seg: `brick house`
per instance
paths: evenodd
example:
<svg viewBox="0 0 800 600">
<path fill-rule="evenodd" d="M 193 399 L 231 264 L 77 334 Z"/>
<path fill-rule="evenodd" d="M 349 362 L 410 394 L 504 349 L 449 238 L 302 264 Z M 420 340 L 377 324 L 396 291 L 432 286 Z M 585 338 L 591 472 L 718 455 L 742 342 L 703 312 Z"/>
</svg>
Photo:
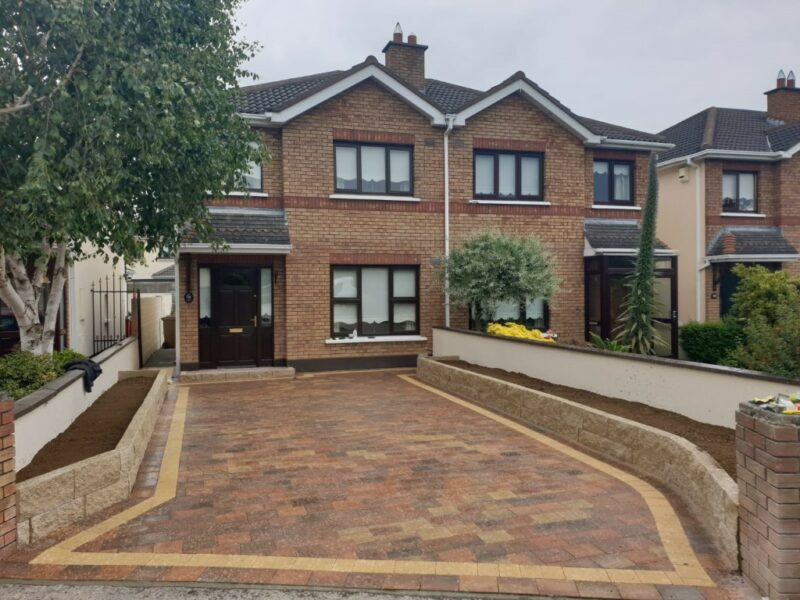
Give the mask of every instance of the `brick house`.
<svg viewBox="0 0 800 600">
<path fill-rule="evenodd" d="M 772 269 L 785 269 L 800 274 L 800 159 L 800 91 L 791 72 L 787 78 L 781 70 L 775 88 L 767 91 L 767 111 L 710 107 L 664 130 L 660 134 L 675 145 L 673 149 L 659 154 L 660 203 L 658 225 L 658 236 L 682 254 L 679 272 L 679 307 L 682 322 L 716 320 L 728 313 L 738 280 L 730 268 L 737 263 L 760 264 Z"/>
<path fill-rule="evenodd" d="M 405 41 L 399 27 L 384 49 L 385 65 L 371 57 L 349 69 L 244 87 L 240 113 L 260 134 L 273 159 L 248 173 L 252 193 L 211 202 L 210 219 L 220 237 L 228 243 L 228 252 L 215 252 L 189 235 L 176 258 L 179 332 L 178 364 L 182 370 L 243 365 L 291 364 L 301 370 L 411 365 L 417 354 L 429 350 L 432 326 L 469 327 L 468 309 L 447 304 L 437 267 L 446 251 L 487 228 L 538 236 L 553 254 L 561 289 L 547 306 L 539 299 L 500 308 L 498 316 L 556 330 L 565 341 L 585 339 L 588 330 L 608 332 L 618 304 L 617 284 L 636 253 L 639 214 L 646 187 L 646 164 L 651 152 L 672 147 L 657 136 L 578 116 L 520 72 L 484 92 L 425 77 L 425 47 L 411 34 Z M 670 274 L 674 271 L 675 253 L 661 247 Z"/>
</svg>

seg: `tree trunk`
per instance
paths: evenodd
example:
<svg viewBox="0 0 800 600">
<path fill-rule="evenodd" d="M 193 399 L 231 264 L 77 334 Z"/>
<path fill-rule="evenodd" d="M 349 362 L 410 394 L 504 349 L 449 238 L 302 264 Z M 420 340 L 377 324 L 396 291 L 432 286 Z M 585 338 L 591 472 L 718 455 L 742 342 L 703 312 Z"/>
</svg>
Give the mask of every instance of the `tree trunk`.
<svg viewBox="0 0 800 600">
<path fill-rule="evenodd" d="M 61 303 L 66 275 L 66 265 L 67 245 L 63 243 L 54 248 L 44 244 L 44 255 L 28 268 L 25 260 L 17 254 L 8 254 L 0 246 L 0 298 L 12 311 L 19 327 L 20 343 L 20 350 L 37 354 L 52 353 L 56 332 L 57 317 Z M 40 316 L 39 305 L 51 260 L 53 260 L 52 278 L 44 314 Z"/>
</svg>

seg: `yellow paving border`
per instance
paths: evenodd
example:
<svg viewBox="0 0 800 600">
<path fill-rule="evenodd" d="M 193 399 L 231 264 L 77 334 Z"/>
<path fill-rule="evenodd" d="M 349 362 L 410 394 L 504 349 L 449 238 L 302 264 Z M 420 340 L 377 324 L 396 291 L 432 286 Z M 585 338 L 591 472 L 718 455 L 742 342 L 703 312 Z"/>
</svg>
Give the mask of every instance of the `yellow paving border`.
<svg viewBox="0 0 800 600">
<path fill-rule="evenodd" d="M 714 583 L 697 560 L 678 518 L 664 496 L 657 489 L 636 477 L 512 421 L 421 382 L 407 375 L 396 375 L 405 381 L 506 426 L 532 439 L 628 484 L 643 497 L 654 516 L 663 545 L 675 571 L 664 571 L 563 567 L 548 565 L 397 560 L 374 560 L 333 558 L 203 554 L 108 552 L 77 552 L 79 547 L 171 500 L 176 496 L 182 446 L 190 391 L 190 387 L 180 386 L 154 494 L 149 498 L 49 548 L 30 561 L 35 565 L 58 565 L 234 568 L 392 574 L 482 576 L 622 583 L 635 583 L 716 587 Z"/>
</svg>

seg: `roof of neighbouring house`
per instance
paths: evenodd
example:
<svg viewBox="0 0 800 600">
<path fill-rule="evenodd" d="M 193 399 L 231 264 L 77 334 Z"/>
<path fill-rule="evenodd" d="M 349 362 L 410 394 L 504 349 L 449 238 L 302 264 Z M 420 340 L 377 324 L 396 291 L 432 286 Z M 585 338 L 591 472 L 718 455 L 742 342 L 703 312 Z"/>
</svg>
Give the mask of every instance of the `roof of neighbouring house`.
<svg viewBox="0 0 800 600">
<path fill-rule="evenodd" d="M 455 114 L 486 97 L 500 88 L 519 80 L 523 80 L 594 134 L 619 140 L 649 142 L 665 142 L 664 138 L 659 135 L 636 130 L 577 115 L 533 81 L 529 80 L 521 71 L 516 73 L 506 80 L 488 90 L 483 91 L 435 79 L 426 79 L 424 87 L 420 90 L 414 89 L 401 79 L 378 63 L 374 57 L 369 57 L 366 61 L 346 70 L 331 71 L 306 76 L 242 87 L 240 89 L 239 112 L 246 114 L 259 114 L 280 111 L 325 88 L 368 65 L 376 65 L 445 114 Z"/>
<path fill-rule="evenodd" d="M 168 266 L 156 272 L 151 275 L 151 279 L 174 279 L 175 274 L 174 267 L 174 262 Z"/>
<path fill-rule="evenodd" d="M 605 250 L 636 250 L 639 246 L 641 234 L 641 229 L 638 221 L 630 219 L 584 219 L 584 231 L 585 239 L 592 249 L 598 252 Z M 655 243 L 656 250 L 669 250 L 668 246 L 656 238 Z"/>
<path fill-rule="evenodd" d="M 211 207 L 209 211 L 209 222 L 213 229 L 213 235 L 215 239 L 228 244 L 235 244 L 290 245 L 288 225 L 284 211 L 277 209 L 233 208 Z M 199 239 L 194 231 L 190 230 L 184 235 L 183 244 L 199 243 Z"/>
<path fill-rule="evenodd" d="M 800 143 L 800 124 L 789 124 L 768 117 L 766 111 L 710 107 L 662 131 L 660 135 L 676 146 L 672 149 L 659 153 L 660 162 L 697 153 L 703 150 L 717 150 L 751 152 L 766 152 L 785 151 Z"/>
<path fill-rule="evenodd" d="M 709 244 L 707 251 L 707 256 L 711 257 L 728 255 L 732 254 L 739 255 L 780 255 L 797 256 L 798 252 L 791 243 L 787 241 L 779 227 L 763 226 L 759 227 L 753 226 L 728 226 L 721 228 Z M 726 252 L 724 240 L 726 234 L 731 234 L 733 238 L 733 252 Z"/>
</svg>

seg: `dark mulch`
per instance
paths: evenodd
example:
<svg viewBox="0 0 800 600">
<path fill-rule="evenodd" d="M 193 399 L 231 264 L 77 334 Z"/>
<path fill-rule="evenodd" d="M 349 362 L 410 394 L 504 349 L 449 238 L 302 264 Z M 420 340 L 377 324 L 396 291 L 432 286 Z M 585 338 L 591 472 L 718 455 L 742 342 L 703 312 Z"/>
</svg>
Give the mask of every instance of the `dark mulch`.
<svg viewBox="0 0 800 600">
<path fill-rule="evenodd" d="M 137 377 L 119 381 L 104 393 L 61 434 L 42 448 L 36 455 L 31 463 L 17 473 L 17 481 L 21 482 L 102 453 L 114 449 L 120 440 L 153 383 L 153 377 Z"/>
<path fill-rule="evenodd" d="M 459 360 L 443 360 L 442 362 L 461 368 L 562 397 L 575 402 L 669 432 L 682 437 L 709 453 L 729 475 L 736 478 L 735 431 L 727 428 L 697 422 L 682 415 L 643 404 L 604 396 L 590 392 L 552 383 L 499 369 L 479 366 Z"/>
</svg>

